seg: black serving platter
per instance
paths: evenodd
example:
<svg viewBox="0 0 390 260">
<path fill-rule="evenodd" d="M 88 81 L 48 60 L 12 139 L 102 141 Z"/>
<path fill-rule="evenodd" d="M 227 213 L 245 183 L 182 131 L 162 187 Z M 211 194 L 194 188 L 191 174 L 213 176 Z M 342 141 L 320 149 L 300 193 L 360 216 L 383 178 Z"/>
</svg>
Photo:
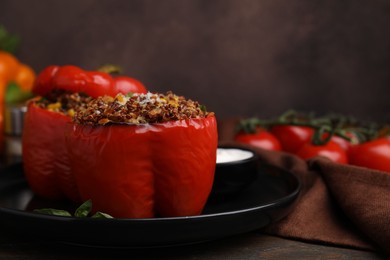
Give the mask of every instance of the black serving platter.
<svg viewBox="0 0 390 260">
<path fill-rule="evenodd" d="M 139 219 L 100 219 L 65 217 L 45 215 L 32 212 L 33 208 L 40 208 L 49 207 L 63 209 L 73 207 L 69 203 L 57 201 L 45 201 L 33 195 L 23 175 L 22 164 L 17 164 L 2 170 L 0 174 L 0 226 L 2 233 L 7 232 L 23 235 L 26 239 L 71 244 L 81 246 L 119 248 L 141 248 L 175 246 L 187 244 L 204 242 L 244 233 L 264 227 L 284 217 L 291 211 L 298 199 L 300 190 L 300 182 L 293 174 L 273 166 L 260 164 L 257 179 L 249 186 L 239 193 L 224 199 L 209 199 L 201 216 L 196 216 L 165 218 Z"/>
</svg>

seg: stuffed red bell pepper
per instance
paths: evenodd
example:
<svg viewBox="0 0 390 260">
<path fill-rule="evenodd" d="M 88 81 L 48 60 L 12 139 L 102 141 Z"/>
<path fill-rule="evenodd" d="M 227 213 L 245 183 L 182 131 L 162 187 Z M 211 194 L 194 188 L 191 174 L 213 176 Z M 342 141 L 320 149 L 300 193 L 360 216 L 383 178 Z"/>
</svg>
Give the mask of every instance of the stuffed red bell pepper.
<svg viewBox="0 0 390 260">
<path fill-rule="evenodd" d="M 102 211 L 119 218 L 149 218 L 157 216 L 166 217 L 195 215 L 200 214 L 206 202 L 212 187 L 216 162 L 217 132 L 216 120 L 213 113 L 208 113 L 196 102 L 169 93 L 165 95 L 148 93 L 126 97 L 120 94 L 114 98 L 104 97 L 91 101 L 85 109 L 76 113 L 73 125 L 69 125 L 66 136 L 71 165 L 83 201 L 91 198 L 95 211 Z"/>
<path fill-rule="evenodd" d="M 108 73 L 94 72 L 86 72 L 75 66 L 49 66 L 40 73 L 37 78 L 33 89 L 33 93 L 41 96 L 31 100 L 28 104 L 28 110 L 25 116 L 23 138 L 23 158 L 25 175 L 32 190 L 37 194 L 43 197 L 51 199 L 57 199 L 65 197 L 77 202 L 79 202 L 80 198 L 73 175 L 71 174 L 65 145 L 64 130 L 66 124 L 70 122 L 75 110 L 82 108 L 85 103 L 93 97 L 101 95 L 115 95 L 131 89 L 126 88 L 119 89 L 114 85 L 112 77 Z M 142 92 L 145 92 L 144 87 L 137 89 Z M 132 91 L 138 90 L 133 87 Z"/>
<path fill-rule="evenodd" d="M 89 97 L 85 96 L 81 96 L 77 93 L 73 93 L 62 91 L 57 92 L 53 92 L 45 98 L 39 97 L 29 101 L 27 110 L 24 121 L 24 126 L 22 143 L 23 147 L 23 160 L 24 172 L 31 189 L 39 196 L 50 199 L 58 199 L 66 197 L 76 202 L 80 202 L 78 191 L 75 182 L 71 173 L 65 146 L 64 131 L 65 125 L 71 121 L 71 117 L 77 107 L 83 104 Z"/>
</svg>

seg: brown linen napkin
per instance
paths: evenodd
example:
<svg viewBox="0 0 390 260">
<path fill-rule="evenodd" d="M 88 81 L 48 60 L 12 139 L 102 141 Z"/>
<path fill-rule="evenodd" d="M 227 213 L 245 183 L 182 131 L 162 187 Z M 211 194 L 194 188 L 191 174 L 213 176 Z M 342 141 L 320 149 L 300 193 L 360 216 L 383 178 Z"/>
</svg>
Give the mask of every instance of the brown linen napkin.
<svg viewBox="0 0 390 260">
<path fill-rule="evenodd" d="M 370 250 L 381 250 L 390 253 L 390 174 L 374 170 L 348 165 L 336 164 L 325 158 L 320 157 L 305 161 L 291 154 L 280 152 L 267 151 L 262 149 L 251 147 L 258 155 L 262 162 L 278 166 L 292 172 L 301 180 L 303 188 L 299 202 L 291 213 L 287 217 L 263 230 L 266 233 L 299 240 L 356 248 Z M 219 122 L 220 144 L 232 143 L 234 120 Z"/>
</svg>

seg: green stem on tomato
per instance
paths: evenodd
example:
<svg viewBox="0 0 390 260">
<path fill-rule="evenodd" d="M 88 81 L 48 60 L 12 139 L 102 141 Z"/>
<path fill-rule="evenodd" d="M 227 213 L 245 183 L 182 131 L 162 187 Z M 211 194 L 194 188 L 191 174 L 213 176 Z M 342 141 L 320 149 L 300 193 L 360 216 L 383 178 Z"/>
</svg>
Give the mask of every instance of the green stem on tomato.
<svg viewBox="0 0 390 260">
<path fill-rule="evenodd" d="M 294 110 L 288 110 L 275 119 L 267 120 L 261 120 L 257 118 L 252 118 L 244 120 L 241 120 L 236 129 L 236 132 L 255 133 L 257 128 L 271 129 L 273 126 L 284 125 L 307 127 L 314 129 L 316 134 L 313 137 L 313 142 L 317 144 L 326 144 L 333 136 L 338 136 L 354 144 L 361 143 L 381 137 L 386 136 L 390 136 L 390 126 L 381 126 L 373 122 L 364 122 L 352 117 L 339 114 L 329 114 L 319 117 L 315 117 L 313 113 L 300 113 Z M 354 135 L 352 138 L 346 134 L 353 131 Z M 323 139 L 323 133 L 329 133 L 327 137 Z"/>
<path fill-rule="evenodd" d="M 239 124 L 236 127 L 235 132 L 237 133 L 242 132 L 247 134 L 251 134 L 255 133 L 257 128 L 261 127 L 265 127 L 265 121 L 263 121 L 259 119 L 254 117 L 255 118 L 251 118 L 240 120 Z"/>
<path fill-rule="evenodd" d="M 336 130 L 336 128 L 333 128 L 327 125 L 324 125 L 318 128 L 317 128 L 313 135 L 312 140 L 312 144 L 314 145 L 318 145 L 318 146 L 327 144 L 330 141 L 334 134 Z M 324 134 L 327 133 L 329 134 L 324 138 Z"/>
</svg>

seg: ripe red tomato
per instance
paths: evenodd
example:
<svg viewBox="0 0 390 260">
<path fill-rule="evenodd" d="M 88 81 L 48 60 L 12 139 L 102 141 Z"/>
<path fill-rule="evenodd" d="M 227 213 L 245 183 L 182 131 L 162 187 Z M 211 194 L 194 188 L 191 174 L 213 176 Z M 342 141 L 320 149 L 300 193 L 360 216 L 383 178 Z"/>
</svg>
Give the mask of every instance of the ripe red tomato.
<svg viewBox="0 0 390 260">
<path fill-rule="evenodd" d="M 358 138 L 356 134 L 352 132 L 348 131 L 348 132 L 343 133 L 352 140 L 350 141 L 349 141 L 339 136 L 335 135 L 334 134 L 331 138 L 331 140 L 338 144 L 341 148 L 346 151 L 346 152 L 348 156 L 349 150 L 350 152 L 351 147 L 358 143 Z M 324 137 L 325 139 L 327 136 L 327 134 L 325 134 Z"/>
<path fill-rule="evenodd" d="M 256 132 L 256 133 L 251 134 L 242 132 L 236 135 L 234 139 L 235 141 L 247 144 L 264 149 L 269 150 L 279 151 L 281 150 L 281 146 L 279 140 L 272 134 L 264 129 L 259 128 Z"/>
<path fill-rule="evenodd" d="M 271 132 L 279 141 L 281 145 L 283 151 L 294 153 L 300 149 L 303 144 L 310 142 L 311 139 L 314 132 L 313 128 L 303 126 L 281 125 L 276 125 L 272 127 Z"/>
<path fill-rule="evenodd" d="M 374 169 L 390 172 L 390 139 L 385 137 L 353 146 L 349 153 L 350 164 L 369 168 Z"/>
<path fill-rule="evenodd" d="M 349 141 L 341 137 L 337 136 L 333 136 L 332 135 L 331 140 L 339 145 L 344 151 L 348 151 L 349 150 L 351 145 L 352 145 Z"/>
<path fill-rule="evenodd" d="M 309 142 L 304 144 L 296 153 L 296 155 L 306 160 L 317 156 L 321 156 L 326 157 L 331 160 L 338 163 L 347 164 L 348 162 L 348 158 L 346 153 L 337 143 L 332 140 L 329 141 L 329 142 L 323 145 L 313 145 L 313 144 Z"/>
</svg>

